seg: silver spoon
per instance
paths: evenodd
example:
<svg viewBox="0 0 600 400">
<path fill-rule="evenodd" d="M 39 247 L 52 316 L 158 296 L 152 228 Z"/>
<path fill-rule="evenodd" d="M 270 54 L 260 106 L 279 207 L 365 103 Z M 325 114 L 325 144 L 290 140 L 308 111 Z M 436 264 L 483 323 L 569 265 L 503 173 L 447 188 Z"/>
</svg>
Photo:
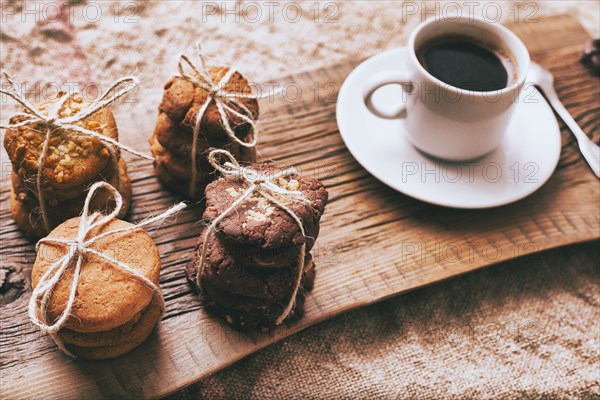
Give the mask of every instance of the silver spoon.
<svg viewBox="0 0 600 400">
<path fill-rule="evenodd" d="M 581 153 L 596 176 L 600 179 L 600 147 L 593 142 L 582 130 L 560 101 L 558 96 L 554 88 L 554 79 L 552 73 L 536 63 L 532 63 L 526 80 L 534 83 L 538 89 L 542 90 L 545 97 L 551 106 L 569 128 L 577 140 Z"/>
</svg>

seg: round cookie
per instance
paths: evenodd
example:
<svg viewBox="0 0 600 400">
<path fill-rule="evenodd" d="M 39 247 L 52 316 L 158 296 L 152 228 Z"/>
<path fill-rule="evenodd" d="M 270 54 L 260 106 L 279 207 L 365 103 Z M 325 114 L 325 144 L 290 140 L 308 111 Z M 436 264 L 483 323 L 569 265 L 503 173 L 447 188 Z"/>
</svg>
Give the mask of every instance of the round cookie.
<svg viewBox="0 0 600 400">
<path fill-rule="evenodd" d="M 155 136 L 152 136 L 149 142 L 151 146 L 151 152 L 155 158 L 156 162 L 162 164 L 167 171 L 173 176 L 178 179 L 187 180 L 191 179 L 191 160 L 182 156 L 178 156 L 171 152 L 161 145 Z M 238 161 L 245 162 L 251 162 L 256 160 L 256 152 L 255 148 L 246 148 L 235 143 L 231 143 L 223 146 L 224 149 L 229 151 Z M 197 169 L 198 175 L 206 176 L 210 174 L 214 173 L 214 169 L 209 163 L 207 159 L 208 152 L 202 154 L 198 154 L 197 161 Z"/>
<path fill-rule="evenodd" d="M 58 201 L 56 198 L 49 198 L 45 197 L 48 215 L 53 218 L 66 220 L 80 214 L 87 196 L 87 191 L 91 185 L 98 181 L 92 181 L 86 185 L 76 197 L 71 198 Z M 130 178 L 127 171 L 127 165 L 123 159 L 120 159 L 118 167 L 119 175 L 114 174 L 110 179 L 97 179 L 100 181 L 104 180 L 119 190 L 123 198 L 124 204 L 119 217 L 124 216 L 129 206 L 132 192 Z M 31 209 L 39 208 L 39 202 L 34 191 L 28 191 L 13 172 L 13 189 L 19 200 L 23 202 Z M 101 190 L 96 192 L 91 202 L 92 209 L 110 209 L 115 206 L 111 193 L 105 190 Z"/>
<path fill-rule="evenodd" d="M 155 174 L 163 186 L 172 191 L 180 194 L 189 198 L 189 180 L 185 180 L 176 178 L 169 173 L 161 162 L 155 162 Z M 197 181 L 196 191 L 193 200 L 204 200 L 204 192 L 207 185 L 210 181 L 210 179 L 205 180 Z"/>
<path fill-rule="evenodd" d="M 43 223 L 40 215 L 39 204 L 36 199 L 27 193 L 15 193 L 14 188 L 11 188 L 10 202 L 11 206 L 11 214 L 17 225 L 26 233 L 34 237 L 43 237 L 50 233 L 46 229 Z M 48 206 L 47 210 L 50 226 L 54 228 L 67 219 L 80 215 L 84 204 L 87 193 L 84 193 L 81 198 L 60 202 L 60 207 Z M 132 192 L 130 179 L 127 173 L 126 165 L 124 161 L 120 167 L 120 190 L 123 200 L 123 205 L 118 216 L 120 218 L 124 217 L 127 213 L 130 207 Z M 90 205 L 91 210 L 109 210 L 114 207 L 114 203 L 108 192 L 104 191 L 98 191 L 91 200 Z M 117 182 L 109 182 L 113 185 Z"/>
<path fill-rule="evenodd" d="M 253 304 L 256 299 L 240 297 L 231 298 L 231 296 L 207 284 L 204 288 L 205 293 L 203 303 L 210 309 L 214 310 L 226 320 L 231 325 L 238 328 L 245 327 L 260 327 L 269 328 L 274 326 L 276 321 L 288 304 L 280 301 L 272 304 L 264 304 L 256 306 Z M 291 322 L 296 320 L 304 314 L 304 303 L 307 292 L 301 288 L 297 293 L 295 302 L 292 310 L 284 322 Z M 234 304 L 233 307 L 228 307 L 219 302 L 216 298 L 224 298 L 228 299 L 227 304 Z M 246 306 L 249 300 L 252 306 Z"/>
<path fill-rule="evenodd" d="M 167 82 L 159 109 L 160 112 L 164 112 L 174 124 L 191 132 L 194 128 L 198 111 L 207 100 L 208 94 L 204 89 L 197 87 L 182 77 L 176 76 Z M 213 99 L 206 109 L 201 122 L 201 130 L 203 135 L 211 145 L 219 145 L 230 139 L 222 125 L 220 114 Z M 239 72 L 235 72 L 229 80 L 221 89 L 226 92 L 235 93 L 251 94 L 252 90 L 248 82 Z M 251 116 L 231 102 L 225 101 L 230 107 L 254 120 L 258 119 L 259 109 L 257 100 L 242 98 L 238 99 L 250 112 Z M 237 116 L 229 114 L 228 120 L 236 136 L 242 139 L 249 133 L 250 125 Z M 230 68 L 226 66 L 214 66 L 209 68 L 208 72 L 217 84 Z"/>
<path fill-rule="evenodd" d="M 97 347 L 85 347 L 67 344 L 64 345 L 71 353 L 80 358 L 90 360 L 106 360 L 116 358 L 126 354 L 130 352 L 145 342 L 152 333 L 154 329 L 155 325 L 149 331 L 145 333 L 144 337 L 137 341 L 125 342 L 113 346 Z"/>
<path fill-rule="evenodd" d="M 262 309 L 278 304 L 282 306 L 286 306 L 291 294 L 291 289 L 287 297 L 283 299 L 278 299 L 272 300 L 236 295 L 230 293 L 219 288 L 207 281 L 202 281 L 202 291 L 204 295 L 208 296 L 211 300 L 228 309 L 243 312 L 249 312 Z M 308 294 L 314 285 L 317 270 L 313 267 L 306 271 L 303 275 L 299 291 L 303 291 Z"/>
<path fill-rule="evenodd" d="M 57 189 L 69 188 L 83 184 L 102 171 L 111 158 L 110 152 L 100 140 L 77 132 L 56 128 L 50 139 L 47 156 L 42 169 L 42 180 L 45 185 L 50 185 Z M 14 169 L 20 176 L 31 177 L 36 175 L 38 171 L 38 162 L 47 127 L 42 123 L 28 125 L 15 129 L 7 129 L 4 140 L 4 144 Z M 118 132 L 113 115 L 108 109 L 104 108 L 77 124 L 91 130 L 114 139 L 118 139 Z M 76 93 L 62 105 L 59 116 L 66 117 L 72 115 L 88 106 L 80 94 Z M 39 104 L 40 112 L 46 114 L 57 99 L 53 99 Z M 17 116 L 10 119 L 11 124 L 23 121 L 25 117 Z"/>
<path fill-rule="evenodd" d="M 165 113 L 174 124 L 179 124 L 183 119 L 194 101 L 195 89 L 194 85 L 189 81 L 181 77 L 177 76 L 171 78 L 164 86 L 164 93 L 159 108 L 159 112 Z"/>
<path fill-rule="evenodd" d="M 111 330 L 125 324 L 131 320 L 151 302 L 154 292 L 139 280 L 103 259 L 91 254 L 86 254 L 71 314 L 63 327 L 80 332 L 95 332 Z M 137 228 L 131 231 L 110 234 L 100 239 L 92 245 L 93 249 L 110 257 L 116 257 L 122 262 L 137 270 L 152 282 L 158 284 L 160 269 L 160 258 L 155 243 L 145 230 Z M 36 288 L 41 277 L 54 262 L 66 254 L 68 250 L 66 245 L 42 243 L 38 249 L 32 271 L 32 287 Z M 47 317 L 50 322 L 54 321 L 64 309 L 68 299 L 74 268 L 68 268 L 54 290 L 48 304 Z M 74 240 L 78 234 L 80 217 L 64 222 L 51 232 L 47 237 Z M 104 226 L 95 228 L 87 237 L 96 236 L 101 233 L 134 226 L 129 223 L 118 219 L 114 219 Z"/>
<path fill-rule="evenodd" d="M 217 232 L 228 254 L 232 256 L 243 264 L 251 267 L 264 268 L 281 268 L 289 265 L 298 259 L 301 249 L 301 245 L 292 245 L 273 248 L 263 248 L 259 246 L 247 245 L 238 243 L 232 240 L 226 240 L 229 238 L 222 232 Z M 314 224 L 309 227 L 313 231 L 305 231 L 307 238 L 305 252 L 310 252 L 314 246 L 320 230 L 320 224 Z"/>
<path fill-rule="evenodd" d="M 167 151 L 173 154 L 177 159 L 190 160 L 191 158 L 193 142 L 193 132 L 188 129 L 178 128 L 170 119 L 166 114 L 161 112 L 158 117 L 154 133 L 150 140 L 151 147 L 155 140 L 163 149 L 157 146 L 154 155 L 163 154 Z M 207 153 L 212 147 L 216 147 L 225 149 L 232 153 L 238 160 L 247 161 L 252 161 L 249 156 L 245 154 L 253 148 L 242 146 L 234 141 L 228 139 L 222 143 L 211 145 L 201 133 L 198 138 L 196 149 L 196 154 L 206 162 Z M 242 140 L 248 142 L 252 139 L 248 133 Z"/>
<path fill-rule="evenodd" d="M 65 328 L 59 330 L 58 336 L 64 343 L 80 347 L 99 347 L 116 346 L 128 343 L 141 343 L 149 334 L 160 319 L 162 313 L 161 302 L 156 294 L 151 303 L 130 321 L 125 324 L 111 330 L 106 331 L 82 333 Z"/>
<path fill-rule="evenodd" d="M 154 138 L 168 151 L 187 159 L 191 158 L 193 138 L 193 131 L 186 129 L 177 127 L 171 120 L 167 114 L 160 112 L 158 116 L 153 136 L 150 142 L 151 146 Z M 196 153 L 202 156 L 210 147 L 210 145 L 204 136 L 199 135 L 197 144 Z"/>
<path fill-rule="evenodd" d="M 202 279 L 222 291 L 235 295 L 267 300 L 272 301 L 284 298 L 290 294 L 296 282 L 298 272 L 297 268 L 301 267 L 297 265 L 297 259 L 291 264 L 284 268 L 271 269 L 257 268 L 244 265 L 228 253 L 218 237 L 214 234 L 209 235 L 203 272 Z M 200 234 L 200 238 L 197 245 L 193 268 L 198 269 L 205 235 L 203 230 Z M 305 270 L 311 269 L 312 265 L 311 257 L 308 253 Z"/>
<path fill-rule="evenodd" d="M 56 205 L 60 202 L 80 197 L 82 193 L 86 191 L 89 186 L 95 182 L 102 180 L 109 181 L 115 176 L 122 159 L 115 164 L 114 162 L 108 162 L 102 172 L 89 180 L 79 185 L 68 188 L 57 189 L 50 185 L 41 185 L 42 191 L 49 204 Z M 18 172 L 13 171 L 12 176 L 12 183 L 16 192 L 23 192 L 28 191 L 37 197 L 36 182 L 35 176 L 30 177 L 26 176 L 19 176 Z"/>
<path fill-rule="evenodd" d="M 192 178 L 191 169 L 191 161 L 176 157 L 175 155 L 169 152 L 157 141 L 155 137 L 152 137 L 150 141 L 151 147 L 151 153 L 154 155 L 156 163 L 160 164 L 175 178 L 188 181 Z M 214 168 L 209 164 L 205 155 L 202 155 L 197 158 L 197 172 L 198 178 L 204 178 L 214 172 Z"/>
<path fill-rule="evenodd" d="M 28 235 L 36 238 L 43 237 L 48 233 L 39 215 L 29 208 L 21 201 L 17 197 L 12 188 L 11 189 L 10 196 L 11 216 L 18 227 Z M 58 225 L 54 222 L 50 221 L 51 226 Z"/>
<path fill-rule="evenodd" d="M 235 211 L 230 213 L 222 219 L 218 225 L 218 229 L 226 239 L 244 245 L 255 246 L 265 249 L 270 249 L 303 244 L 305 240 L 296 221 L 285 211 L 262 196 L 258 193 L 254 193 L 251 197 L 238 206 Z M 327 201 L 328 194 L 321 182 L 310 177 L 291 174 L 279 177 L 277 183 L 286 189 L 300 191 L 310 203 L 309 205 L 287 198 L 279 199 L 302 220 L 307 237 L 313 235 L 319 222 Z M 224 212 L 238 197 L 246 189 L 246 182 L 234 176 L 226 176 L 209 184 L 206 189 L 206 209 L 202 217 L 207 221 L 211 221 Z M 280 171 L 274 164 L 254 164 L 250 166 L 268 177 Z"/>
</svg>

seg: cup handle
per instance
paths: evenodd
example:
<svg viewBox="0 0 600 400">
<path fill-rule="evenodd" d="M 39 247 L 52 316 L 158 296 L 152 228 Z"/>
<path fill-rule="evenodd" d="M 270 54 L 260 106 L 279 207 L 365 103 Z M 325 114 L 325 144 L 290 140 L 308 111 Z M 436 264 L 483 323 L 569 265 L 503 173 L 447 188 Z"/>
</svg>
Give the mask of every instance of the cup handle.
<svg viewBox="0 0 600 400">
<path fill-rule="evenodd" d="M 412 83 L 410 81 L 407 73 L 402 71 L 382 71 L 369 78 L 364 86 L 363 93 L 363 99 L 368 109 L 377 116 L 386 119 L 397 119 L 406 117 L 406 107 L 405 103 L 401 102 L 395 106 L 392 110 L 387 111 L 377 108 L 372 102 L 372 95 L 379 89 L 384 86 L 392 84 L 400 85 L 404 93 L 408 94 L 412 93 L 406 89 L 408 88 L 412 89 Z"/>
</svg>

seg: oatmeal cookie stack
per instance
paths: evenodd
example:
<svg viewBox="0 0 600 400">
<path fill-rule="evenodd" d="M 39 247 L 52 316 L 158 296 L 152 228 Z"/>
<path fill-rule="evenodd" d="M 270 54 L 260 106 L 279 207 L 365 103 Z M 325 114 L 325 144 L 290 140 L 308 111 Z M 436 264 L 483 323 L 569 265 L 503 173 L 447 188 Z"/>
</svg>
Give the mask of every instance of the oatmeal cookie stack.
<svg viewBox="0 0 600 400">
<path fill-rule="evenodd" d="M 163 97 L 159 107 L 159 114 L 153 135 L 150 139 L 151 151 L 155 158 L 155 169 L 157 177 L 165 187 L 183 195 L 198 200 L 202 198 L 206 187 L 213 179 L 214 170 L 206 159 L 209 148 L 218 148 L 227 150 L 239 161 L 254 162 L 256 157 L 255 148 L 242 145 L 228 135 L 223 119 L 214 98 L 210 98 L 207 90 L 180 76 L 175 76 L 165 85 Z M 229 125 L 239 141 L 250 143 L 254 134 L 251 124 L 227 110 L 221 110 L 225 113 Z M 250 119 L 257 120 L 259 112 L 257 99 L 252 98 L 236 98 L 234 103 L 226 98 L 219 98 L 224 104 Z M 238 72 L 234 72 L 224 84 L 218 85 L 218 89 L 223 93 L 252 94 L 248 81 Z M 220 82 L 230 69 L 225 67 L 210 67 L 207 71 L 214 82 Z M 203 112 L 199 127 L 195 149 L 193 144 L 198 112 Z M 192 155 L 195 151 L 196 162 L 195 175 L 192 167 Z M 195 179 L 194 190 L 190 191 L 191 179 Z"/>
<path fill-rule="evenodd" d="M 86 197 L 86 189 L 96 181 L 106 181 L 119 190 L 125 202 L 121 216 L 126 214 L 131 196 L 131 186 L 126 164 L 121 158 L 118 150 L 110 149 L 97 138 L 74 131 L 57 127 L 52 128 L 45 159 L 43 161 L 38 188 L 38 174 L 40 157 L 46 139 L 47 125 L 41 122 L 6 130 L 4 145 L 12 164 L 11 213 L 18 226 L 28 234 L 38 237 L 45 236 L 60 223 L 81 213 Z M 113 115 L 106 107 L 74 124 L 118 141 L 118 131 Z M 89 106 L 79 93 L 74 93 L 58 109 L 58 118 L 64 118 L 74 115 Z M 114 207 L 114 202 L 109 193 L 102 191 L 97 193 L 90 203 L 91 209 L 105 209 Z M 59 93 L 56 98 L 49 99 L 37 106 L 40 113 L 47 116 L 63 93 Z M 10 124 L 17 124 L 28 119 L 29 110 L 10 119 Z"/>
<path fill-rule="evenodd" d="M 226 176 L 209 184 L 206 190 L 206 209 L 203 216 L 209 226 L 201 233 L 196 252 L 196 258 L 187 271 L 195 281 L 199 272 L 201 288 L 206 305 L 215 310 L 234 326 L 249 326 L 270 327 L 276 324 L 291 302 L 294 306 L 286 320 L 302 316 L 305 295 L 312 289 L 315 277 L 315 266 L 310 252 L 318 235 L 320 220 L 327 201 L 328 193 L 318 180 L 291 172 L 272 179 L 280 188 L 301 193 L 305 202 L 279 196 L 277 200 L 295 214 L 302 223 L 305 235 L 303 235 L 297 221 L 285 210 L 263 196 L 257 191 L 217 222 L 214 231 L 205 235 L 215 219 L 223 214 L 247 189 L 247 182 L 235 176 Z M 255 164 L 249 166 L 267 179 L 279 170 L 274 165 Z M 304 262 L 300 265 L 299 259 L 303 244 L 305 248 Z M 295 291 L 301 273 L 300 289 Z M 201 263 L 202 253 L 205 260 Z"/>
</svg>

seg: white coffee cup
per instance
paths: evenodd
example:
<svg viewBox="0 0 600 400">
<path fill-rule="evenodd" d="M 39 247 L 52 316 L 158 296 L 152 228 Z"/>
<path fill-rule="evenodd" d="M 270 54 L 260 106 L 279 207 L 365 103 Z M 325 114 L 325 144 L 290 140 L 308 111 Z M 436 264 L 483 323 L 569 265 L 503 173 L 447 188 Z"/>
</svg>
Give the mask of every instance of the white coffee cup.
<svg viewBox="0 0 600 400">
<path fill-rule="evenodd" d="M 501 142 L 508 125 L 520 92 L 524 84 L 530 62 L 529 54 L 525 46 L 517 36 L 505 27 L 472 17 L 458 17 L 454 18 L 432 18 L 419 25 L 411 34 L 407 47 L 408 53 L 407 68 L 380 72 L 371 77 L 365 84 L 363 91 L 364 101 L 371 112 L 380 117 L 390 119 L 403 118 L 408 138 L 415 147 L 426 153 L 439 158 L 455 161 L 463 161 L 478 158 L 494 150 Z M 432 40 L 446 35 L 457 35 L 469 38 L 491 49 L 501 49 L 508 53 L 514 64 L 514 77 L 504 89 L 484 92 L 466 90 L 452 86 L 436 78 L 421 65 L 417 53 L 421 46 Z M 384 111 L 371 101 L 372 95 L 380 88 L 389 84 L 401 85 L 403 89 L 403 96 L 394 107 L 386 106 Z"/>
</svg>

